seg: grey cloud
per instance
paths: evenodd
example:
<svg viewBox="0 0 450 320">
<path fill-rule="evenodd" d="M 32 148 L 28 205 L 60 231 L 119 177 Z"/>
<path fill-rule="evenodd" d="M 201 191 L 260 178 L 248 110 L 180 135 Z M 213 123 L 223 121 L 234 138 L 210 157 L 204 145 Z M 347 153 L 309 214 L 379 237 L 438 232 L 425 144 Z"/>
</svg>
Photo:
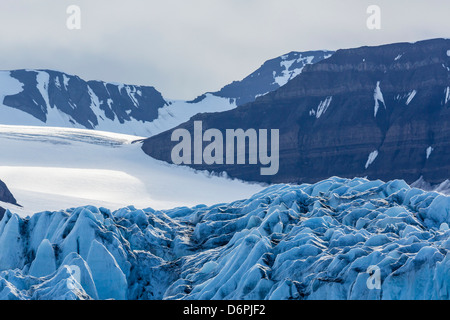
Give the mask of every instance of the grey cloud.
<svg viewBox="0 0 450 320">
<path fill-rule="evenodd" d="M 395 1 L 335 0 L 310 1 L 292 0 L 172 0 L 160 1 L 138 0 L 38 0 L 2 0 L 0 7 L 0 69 L 31 68 L 51 68 L 78 75 L 84 78 L 155 86 L 168 98 L 190 99 L 206 91 L 216 90 L 231 81 L 240 79 L 259 67 L 265 60 L 294 50 L 335 49 L 438 37 L 449 37 L 450 21 L 447 16 L 450 11 L 449 0 L 412 1 L 400 0 Z M 372 32 L 366 28 L 366 7 L 371 4 L 378 4 L 382 10 L 382 30 Z M 67 5 L 76 4 L 81 7 L 82 30 L 68 31 L 65 26 Z"/>
</svg>

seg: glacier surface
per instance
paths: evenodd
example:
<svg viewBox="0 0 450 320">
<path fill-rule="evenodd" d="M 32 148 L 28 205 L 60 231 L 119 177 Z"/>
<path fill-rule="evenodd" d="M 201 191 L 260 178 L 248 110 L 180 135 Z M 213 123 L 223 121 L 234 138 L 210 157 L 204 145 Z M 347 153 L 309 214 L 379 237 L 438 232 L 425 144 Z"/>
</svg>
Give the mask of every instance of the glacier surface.
<svg viewBox="0 0 450 320">
<path fill-rule="evenodd" d="M 436 192 L 429 192 L 411 187 L 401 180 L 386 182 L 334 177 L 312 185 L 273 185 L 245 200 L 210 206 L 182 207 L 169 210 L 137 209 L 132 206 L 113 211 L 103 208 L 88 206 L 53 212 L 45 211 L 23 219 L 8 210 L 0 223 L 0 299 L 7 299 L 222 299 L 276 299 L 450 299 L 450 197 Z M 378 278 L 374 278 L 373 270 L 378 270 Z"/>
<path fill-rule="evenodd" d="M 194 206 L 200 203 L 211 205 L 221 202 L 228 202 L 243 198 L 247 198 L 263 189 L 262 185 L 230 179 L 224 176 L 213 176 L 206 172 L 196 171 L 190 168 L 171 165 L 147 156 L 142 150 L 140 142 L 135 142 L 143 137 L 132 136 L 95 130 L 20 126 L 0 126 L 0 150 L 2 151 L 0 163 L 0 179 L 5 182 L 21 207 L 0 202 L 0 206 L 24 217 L 42 211 L 55 211 L 60 209 L 91 205 L 99 207 L 106 207 L 113 211 L 131 204 L 141 208 L 168 209 L 181 206 Z M 191 186 L 187 191 L 186 185 Z"/>
</svg>

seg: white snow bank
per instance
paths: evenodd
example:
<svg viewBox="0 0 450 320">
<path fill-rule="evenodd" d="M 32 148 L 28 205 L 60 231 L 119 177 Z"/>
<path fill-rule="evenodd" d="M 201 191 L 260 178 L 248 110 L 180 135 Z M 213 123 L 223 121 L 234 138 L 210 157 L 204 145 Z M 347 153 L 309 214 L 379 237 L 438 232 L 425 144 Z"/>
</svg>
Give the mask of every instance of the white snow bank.
<svg viewBox="0 0 450 320">
<path fill-rule="evenodd" d="M 380 86 L 380 81 L 378 81 L 376 85 L 376 87 L 374 91 L 374 98 L 375 102 L 374 111 L 374 117 L 376 117 L 380 106 L 380 104 L 381 102 L 386 110 L 386 106 L 384 100 L 384 99 Z"/>
<path fill-rule="evenodd" d="M 2 153 L 0 160 L 0 177 L 8 186 L 22 208 L 7 204 L 1 205 L 25 216 L 41 211 L 62 209 L 87 205 L 103 206 L 114 209 L 130 205 L 143 208 L 150 207 L 159 209 L 181 206 L 192 206 L 198 203 L 212 204 L 247 197 L 256 192 L 263 190 L 261 186 L 209 175 L 192 169 L 173 166 L 151 158 L 142 151 L 140 143 L 131 143 L 140 137 L 90 130 L 59 128 L 8 126 L 0 126 L 0 149 Z"/>
</svg>

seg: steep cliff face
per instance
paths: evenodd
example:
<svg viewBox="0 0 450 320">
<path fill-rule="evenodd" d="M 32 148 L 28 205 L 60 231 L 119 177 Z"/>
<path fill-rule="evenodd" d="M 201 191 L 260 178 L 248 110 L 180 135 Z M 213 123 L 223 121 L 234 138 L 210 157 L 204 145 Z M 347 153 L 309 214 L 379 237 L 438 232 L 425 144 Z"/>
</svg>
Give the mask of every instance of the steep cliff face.
<svg viewBox="0 0 450 320">
<path fill-rule="evenodd" d="M 324 50 L 318 51 L 296 52 L 291 52 L 282 56 L 266 61 L 262 66 L 240 81 L 235 81 L 225 86 L 219 91 L 214 93 L 214 95 L 226 98 L 230 98 L 235 100 L 238 106 L 255 101 L 255 99 L 268 93 L 276 90 L 300 74 L 306 65 L 317 63 L 330 57 L 335 52 Z"/>
<path fill-rule="evenodd" d="M 0 201 L 3 202 L 14 204 L 18 204 L 16 200 L 9 190 L 4 182 L 0 180 Z M 0 208 L 0 220 L 2 219 L 5 212 L 5 209 L 1 207 Z"/>
<path fill-rule="evenodd" d="M 17 202 L 16 200 L 9 190 L 4 182 L 0 180 L 0 201 L 13 204 L 17 204 Z"/>
<path fill-rule="evenodd" d="M 400 178 L 412 183 L 422 176 L 428 182 L 437 183 L 450 177 L 450 39 L 435 39 L 414 43 L 402 43 L 372 47 L 365 47 L 337 51 L 332 57 L 315 64 L 306 66 L 300 75 L 279 89 L 237 109 L 217 114 L 202 114 L 179 126 L 192 131 L 194 121 L 203 121 L 203 129 L 216 128 L 223 132 L 227 129 L 280 129 L 280 170 L 276 176 L 261 176 L 259 165 L 196 165 L 192 167 L 218 172 L 225 171 L 231 176 L 247 180 L 269 182 L 314 182 L 333 176 L 353 177 L 358 176 L 387 180 Z M 171 130 L 144 141 L 143 150 L 152 157 L 171 162 L 171 150 L 177 142 L 171 142 Z"/>
<path fill-rule="evenodd" d="M 141 123 L 151 122 L 158 117 L 158 110 L 167 104 L 160 93 L 153 87 L 109 83 L 98 81 L 85 81 L 77 76 L 73 76 L 60 72 L 48 70 L 16 70 L 12 71 L 1 71 L 0 76 L 0 111 L 2 116 L 1 124 L 33 124 L 53 126 L 76 127 L 91 129 L 113 129 L 125 124 L 133 124 L 137 126 Z"/>
</svg>

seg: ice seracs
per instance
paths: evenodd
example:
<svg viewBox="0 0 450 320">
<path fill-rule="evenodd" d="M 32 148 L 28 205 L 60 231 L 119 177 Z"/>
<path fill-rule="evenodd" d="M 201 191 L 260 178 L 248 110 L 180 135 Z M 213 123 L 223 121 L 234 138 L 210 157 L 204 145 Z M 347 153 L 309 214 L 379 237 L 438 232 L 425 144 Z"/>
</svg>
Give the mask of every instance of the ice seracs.
<svg viewBox="0 0 450 320">
<path fill-rule="evenodd" d="M 14 244 L 15 257 L 1 242 L 0 299 L 7 299 L 231 299 L 235 300 L 296 299 L 450 299 L 450 197 L 410 187 L 401 179 L 388 182 L 333 177 L 315 184 L 291 185 L 273 185 L 247 199 L 210 206 L 202 205 L 158 211 L 150 208 L 139 210 L 131 206 L 115 211 L 90 206 L 55 212 L 42 212 L 27 218 L 20 218 L 8 210 L 0 224 L 0 240 L 22 238 Z M 380 270 L 381 283 L 379 289 L 373 290 L 367 285 L 370 275 L 369 270 Z M 45 256 L 56 264 L 41 272 L 49 275 L 37 277 Z M 90 240 L 87 254 L 82 240 L 83 236 Z M 53 260 L 51 247 L 56 252 Z"/>
</svg>

